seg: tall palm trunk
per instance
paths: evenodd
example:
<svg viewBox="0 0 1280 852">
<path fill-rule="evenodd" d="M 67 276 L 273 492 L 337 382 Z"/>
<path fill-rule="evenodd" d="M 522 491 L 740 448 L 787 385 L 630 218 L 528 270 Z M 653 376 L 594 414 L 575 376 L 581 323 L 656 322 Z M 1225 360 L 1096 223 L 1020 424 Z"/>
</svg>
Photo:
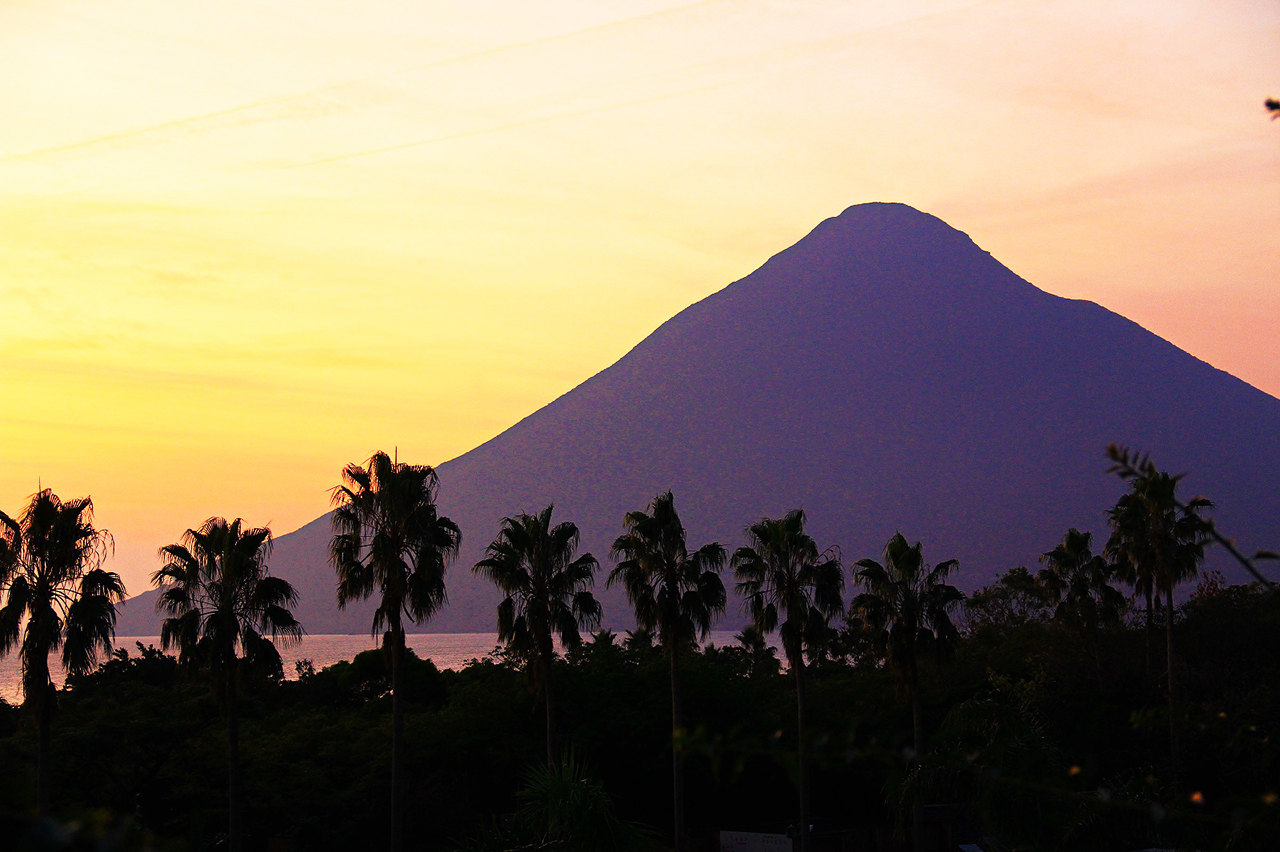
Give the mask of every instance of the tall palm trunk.
<svg viewBox="0 0 1280 852">
<path fill-rule="evenodd" d="M 36 653 L 30 663 L 32 670 L 27 679 L 28 684 L 40 684 L 33 692 L 37 694 L 27 696 L 36 723 L 37 733 L 36 804 L 38 816 L 48 815 L 51 798 L 51 724 L 56 694 L 49 677 L 47 653 L 43 655 Z"/>
<path fill-rule="evenodd" d="M 923 753 L 924 745 L 924 737 L 921 700 L 920 699 L 918 678 L 913 675 L 908 686 L 912 708 L 914 754 L 912 763 L 914 767 L 918 767 Z M 912 817 L 913 850 L 920 852 L 924 847 L 924 801 L 922 795 L 922 788 L 918 787 L 918 791 L 913 802 Z"/>
<path fill-rule="evenodd" d="M 673 816 L 673 833 L 675 852 L 683 852 L 685 845 L 684 782 L 683 754 L 678 746 L 677 741 L 682 718 L 678 671 L 678 654 L 677 643 L 673 641 L 668 643 L 669 650 L 672 706 L 673 792 L 674 807 Z"/>
<path fill-rule="evenodd" d="M 50 731 L 52 714 L 47 699 L 38 711 L 37 720 L 37 774 L 36 795 L 37 815 L 44 816 L 48 815 L 51 796 L 51 736 Z"/>
<path fill-rule="evenodd" d="M 1171 778 L 1175 794 L 1178 790 L 1179 760 L 1177 730 L 1175 712 L 1175 669 L 1174 646 L 1174 612 L 1172 583 L 1166 590 L 1165 620 L 1166 624 L 1167 692 L 1169 723 Z"/>
<path fill-rule="evenodd" d="M 536 663 L 538 676 L 543 694 L 546 723 L 546 734 L 547 764 L 549 769 L 554 768 L 557 762 L 559 753 L 555 722 L 556 708 L 554 691 L 551 673 L 552 666 L 550 653 L 542 653 Z"/>
<path fill-rule="evenodd" d="M 1146 674 L 1149 679 L 1152 673 L 1153 639 L 1154 606 L 1152 589 L 1148 588 L 1145 593 L 1146 611 L 1145 632 Z"/>
<path fill-rule="evenodd" d="M 1087 635 L 1086 640 L 1090 649 L 1094 664 L 1098 689 L 1101 693 L 1103 686 L 1103 676 L 1101 662 L 1101 645 L 1100 626 L 1096 617 L 1091 617 L 1087 623 Z"/>
<path fill-rule="evenodd" d="M 797 746 L 800 812 L 799 836 L 800 840 L 800 852 L 809 852 L 809 802 L 806 737 L 805 723 L 806 719 L 806 700 L 803 653 L 797 653 L 790 662 L 795 676 L 797 700 L 797 725 L 798 737 Z"/>
<path fill-rule="evenodd" d="M 239 756 L 238 707 L 236 660 L 230 663 L 226 686 L 226 703 L 228 742 L 228 784 L 229 846 L 230 852 L 239 852 L 243 847 L 241 772 Z"/>
<path fill-rule="evenodd" d="M 392 810 L 390 848 L 392 852 L 400 852 L 403 843 L 405 810 L 404 771 L 403 705 L 401 691 L 401 680 L 405 638 L 398 611 L 391 620 L 390 630 L 392 646 L 391 671 L 392 703 L 392 761 L 391 786 Z"/>
</svg>

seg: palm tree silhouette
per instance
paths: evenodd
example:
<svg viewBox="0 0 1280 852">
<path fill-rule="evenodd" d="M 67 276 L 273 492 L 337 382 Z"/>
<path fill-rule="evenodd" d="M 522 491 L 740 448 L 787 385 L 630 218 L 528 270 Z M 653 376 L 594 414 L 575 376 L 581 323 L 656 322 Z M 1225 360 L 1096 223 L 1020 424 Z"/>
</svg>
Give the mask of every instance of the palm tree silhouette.
<svg viewBox="0 0 1280 852">
<path fill-rule="evenodd" d="M 1092 554 L 1092 533 L 1070 528 L 1055 548 L 1043 554 L 1040 559 L 1046 567 L 1039 575 L 1038 579 L 1056 605 L 1052 618 L 1077 632 L 1092 658 L 1097 675 L 1101 679 L 1101 665 L 1097 634 L 1101 629 L 1118 623 L 1125 610 L 1125 596 L 1110 584 L 1116 573 L 1116 568 L 1102 556 Z"/>
<path fill-rule="evenodd" d="M 555 766 L 558 752 L 555 729 L 555 692 L 551 674 L 555 656 L 554 637 L 558 637 L 563 647 L 570 650 L 581 644 L 580 630 L 595 629 L 601 620 L 601 607 L 590 591 L 599 563 L 590 553 L 573 558 L 579 542 L 579 529 L 570 521 L 551 526 L 552 504 L 535 515 L 525 514 L 502 519 L 498 536 L 486 547 L 485 558 L 475 564 L 472 571 L 491 580 L 506 596 L 498 606 L 498 637 L 526 666 L 536 689 L 542 693 L 546 715 L 547 766 Z"/>
<path fill-rule="evenodd" d="M 108 532 L 93 528 L 93 509 L 90 497 L 63 502 L 47 488 L 31 496 L 29 503 L 16 520 L 0 511 L 0 658 L 18 648 L 25 705 L 32 711 L 37 729 L 37 811 L 46 814 L 50 800 L 50 726 L 56 707 L 56 689 L 50 677 L 48 658 L 52 651 L 62 650 L 62 663 L 69 673 L 84 674 L 94 667 L 99 649 L 110 654 L 116 619 L 115 605 L 124 599 L 125 589 L 118 575 L 100 568 L 112 545 Z"/>
<path fill-rule="evenodd" d="M 718 543 L 706 544 L 691 554 L 687 550 L 685 530 L 676 511 L 671 491 L 656 495 L 647 511 L 628 512 L 623 521 L 627 531 L 612 544 L 612 556 L 622 558 L 608 577 L 608 586 L 620 581 L 635 611 L 637 626 L 658 634 L 660 643 L 667 652 L 670 672 L 672 707 L 673 785 L 674 813 L 673 834 L 677 851 L 685 849 L 683 755 L 677 744 L 682 721 L 678 662 L 681 651 L 706 637 L 715 616 L 726 609 L 726 592 L 719 574 L 726 561 L 726 550 Z"/>
<path fill-rule="evenodd" d="M 1151 630 L 1151 592 L 1164 595 L 1166 643 L 1166 692 L 1168 701 L 1171 777 L 1177 787 L 1179 757 L 1176 718 L 1176 687 L 1173 625 L 1175 615 L 1173 595 L 1177 585 L 1195 576 L 1210 536 L 1211 524 L 1200 512 L 1213 506 L 1211 501 L 1199 497 L 1182 504 L 1175 490 L 1182 476 L 1164 473 L 1149 465 L 1131 480 L 1130 490 L 1122 496 L 1108 515 L 1112 531 L 1107 548 L 1124 566 L 1124 580 L 1146 594 L 1148 602 L 1148 637 Z"/>
<path fill-rule="evenodd" d="M 749 624 L 733 636 L 738 646 L 732 650 L 740 652 L 744 661 L 747 675 L 751 678 L 774 675 L 778 674 L 780 667 L 775 648 L 769 645 L 764 634 L 753 624 Z"/>
<path fill-rule="evenodd" d="M 871 559 L 858 560 L 857 580 L 866 589 L 852 600 L 850 610 L 867 629 L 879 653 L 894 671 L 907 691 L 912 706 L 914 754 L 913 764 L 923 755 L 924 739 L 918 668 L 920 659 L 927 654 L 944 659 L 959 638 L 949 614 L 965 599 L 963 593 L 945 582 L 947 575 L 959 565 L 955 560 L 948 560 L 929 569 L 923 561 L 921 544 L 909 545 L 901 533 L 897 533 L 885 544 L 883 564 Z M 913 839 L 915 850 L 923 849 L 923 800 L 917 796 L 913 804 Z"/>
<path fill-rule="evenodd" d="M 763 634 L 779 631 L 787 661 L 795 680 L 797 701 L 798 759 L 801 852 L 808 852 L 809 812 L 805 732 L 806 709 L 804 648 L 813 638 L 825 637 L 829 619 L 842 610 L 841 594 L 844 584 L 839 555 L 819 552 L 813 539 L 804 532 L 805 514 L 800 510 L 793 510 L 780 519 L 763 519 L 745 529 L 749 544 L 737 549 L 732 556 L 732 565 L 738 580 L 737 589 L 743 595 L 754 626 Z"/>
<path fill-rule="evenodd" d="M 391 849 L 395 852 L 402 847 L 404 820 L 404 754 L 401 676 L 405 651 L 404 618 L 416 623 L 427 621 L 447 603 L 444 575 L 448 563 L 456 554 L 461 542 L 460 530 L 452 520 L 439 514 L 434 500 L 438 479 L 432 467 L 397 462 L 382 452 L 373 453 L 364 466 L 349 464 L 342 472 L 343 483 L 332 490 L 333 517 L 329 559 L 338 574 L 337 598 L 340 609 L 352 601 L 363 600 L 378 592 L 380 596 L 371 631 L 385 630 L 384 643 L 391 653 L 392 709 L 392 815 Z"/>
<path fill-rule="evenodd" d="M 151 580 L 162 589 L 155 606 L 167 615 L 160 628 L 163 649 L 178 648 L 180 664 L 208 672 L 226 718 L 228 746 L 229 846 L 235 852 L 243 847 L 241 780 L 238 741 L 238 699 L 243 679 L 248 672 L 278 672 L 282 665 L 275 640 L 297 641 L 303 632 L 289 609 L 297 597 L 289 582 L 269 575 L 266 561 L 271 545 L 271 531 L 266 528 L 244 528 L 242 519 L 211 517 L 198 529 L 188 529 L 180 542 L 159 549 L 163 563 Z"/>
<path fill-rule="evenodd" d="M 1132 588 L 1134 595 L 1144 600 L 1145 675 L 1152 676 L 1155 580 L 1154 566 L 1155 562 L 1148 537 L 1144 533 L 1144 509 L 1140 499 L 1131 492 L 1121 497 L 1116 506 L 1108 511 L 1108 520 L 1111 527 L 1111 533 L 1104 548 L 1105 557 L 1111 560 L 1115 566 L 1117 579 Z"/>
</svg>

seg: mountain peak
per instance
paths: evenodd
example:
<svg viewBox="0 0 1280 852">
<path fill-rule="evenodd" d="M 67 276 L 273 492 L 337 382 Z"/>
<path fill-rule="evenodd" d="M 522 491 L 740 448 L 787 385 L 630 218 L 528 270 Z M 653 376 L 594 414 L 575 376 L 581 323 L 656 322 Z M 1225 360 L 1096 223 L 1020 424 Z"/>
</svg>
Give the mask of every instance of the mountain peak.
<svg viewBox="0 0 1280 852">
<path fill-rule="evenodd" d="M 837 216 L 824 220 L 799 242 L 772 257 L 763 267 L 710 299 L 729 295 L 744 296 L 743 290 L 765 289 L 764 298 L 776 302 L 807 301 L 814 310 L 825 312 L 841 305 L 870 319 L 881 313 L 916 309 L 973 311 L 996 310 L 999 302 L 1046 295 L 1003 266 L 965 234 L 937 217 L 900 202 L 873 202 L 850 206 Z"/>
<path fill-rule="evenodd" d="M 819 546 L 838 545 L 850 559 L 876 555 L 896 529 L 924 544 L 930 561 L 960 560 L 959 584 L 971 590 L 1011 566 L 1032 563 L 1072 526 L 1105 536 L 1105 511 L 1124 489 L 1123 483 L 1105 473 L 1104 447 L 1113 442 L 1146 449 L 1167 469 L 1191 471 L 1187 487 L 1216 499 L 1215 519 L 1246 551 L 1275 545 L 1280 509 L 1274 485 L 1280 477 L 1280 402 L 1190 356 L 1135 324 L 1091 303 L 1059 298 L 1034 288 L 940 219 L 903 204 L 876 203 L 852 206 L 750 274 L 674 316 L 615 364 L 477 448 L 439 467 L 441 509 L 464 529 L 463 551 L 448 577 L 450 605 L 427 630 L 493 630 L 498 592 L 468 570 L 497 531 L 500 518 L 554 504 L 558 518 L 578 523 L 583 549 L 602 557 L 621 530 L 623 516 L 669 488 L 675 493 L 690 540 L 737 546 L 747 524 L 803 507 Z M 335 613 L 325 524 L 314 524 L 278 540 L 272 567 L 307 593 L 298 615 L 311 633 L 368 631 L 373 605 Z M 627 626 L 631 611 L 620 589 L 600 589 L 609 626 Z M 745 619 L 736 601 L 721 626 L 736 629 Z M 154 626 L 151 597 L 137 606 Z M 121 630 L 150 633 L 123 617 Z"/>
<path fill-rule="evenodd" d="M 955 234 L 968 237 L 939 218 L 901 202 L 868 202 L 849 206 L 838 215 L 825 220 L 813 230 L 836 229 L 848 235 L 860 234 L 865 237 L 880 235 L 903 235 L 914 233 L 936 236 L 942 234 Z"/>
<path fill-rule="evenodd" d="M 902 202 L 864 202 L 849 206 L 839 214 L 825 221 L 850 219 L 867 220 L 898 220 L 902 221 L 919 220 L 926 220 L 945 224 L 938 218 Z"/>
</svg>

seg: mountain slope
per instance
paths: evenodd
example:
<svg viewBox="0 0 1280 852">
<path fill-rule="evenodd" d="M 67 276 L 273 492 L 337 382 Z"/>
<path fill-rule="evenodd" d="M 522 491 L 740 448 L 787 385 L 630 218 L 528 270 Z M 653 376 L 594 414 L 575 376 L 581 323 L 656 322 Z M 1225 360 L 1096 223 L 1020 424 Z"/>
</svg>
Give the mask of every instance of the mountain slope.
<svg viewBox="0 0 1280 852">
<path fill-rule="evenodd" d="M 583 530 L 583 544 L 609 568 L 608 549 L 627 510 L 641 508 L 661 489 L 672 488 L 694 545 L 715 539 L 736 547 L 747 523 L 803 506 L 819 546 L 839 545 L 850 560 L 877 554 L 895 530 L 924 541 L 927 560 L 960 559 L 960 584 L 972 588 L 1052 547 L 1069 525 L 1106 533 L 1103 513 L 1123 490 L 1123 482 L 1105 475 L 1104 446 L 1113 441 L 1149 450 L 1163 468 L 1191 472 L 1185 487 L 1215 499 L 1219 523 L 1246 551 L 1280 544 L 1280 402 L 1095 304 L 1052 296 L 1025 282 L 941 220 L 897 203 L 850 207 L 750 275 L 677 314 L 613 365 L 491 440 L 440 467 L 442 510 L 462 526 L 465 547 L 449 581 L 451 603 L 430 630 L 492 630 L 498 594 L 468 571 L 504 516 L 556 503 L 556 518 L 575 520 Z M 333 613 L 331 573 L 324 562 L 328 522 L 323 518 L 278 541 L 272 567 L 305 590 L 300 619 L 311 633 L 365 631 L 371 609 Z M 606 621 L 626 626 L 625 600 L 612 589 L 605 597 Z M 138 602 L 122 621 L 122 634 L 145 623 Z M 736 628 L 745 619 L 734 609 L 723 625 Z"/>
</svg>

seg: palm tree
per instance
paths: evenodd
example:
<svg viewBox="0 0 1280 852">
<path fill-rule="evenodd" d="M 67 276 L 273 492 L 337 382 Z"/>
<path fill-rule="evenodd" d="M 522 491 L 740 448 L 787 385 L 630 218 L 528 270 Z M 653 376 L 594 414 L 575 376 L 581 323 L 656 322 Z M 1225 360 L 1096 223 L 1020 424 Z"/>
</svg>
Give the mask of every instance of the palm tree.
<svg viewBox="0 0 1280 852">
<path fill-rule="evenodd" d="M 1177 585 L 1195 576 L 1210 535 L 1211 524 L 1200 512 L 1213 506 L 1212 501 L 1198 497 L 1183 504 L 1177 497 L 1176 486 L 1181 477 L 1161 472 L 1148 464 L 1131 481 L 1130 489 L 1108 514 L 1112 532 L 1107 548 L 1125 565 L 1123 576 L 1134 588 L 1145 593 L 1148 601 L 1148 638 L 1151 630 L 1151 592 L 1164 595 L 1166 642 L 1166 692 L 1168 701 L 1171 774 L 1176 787 L 1178 772 L 1178 746 L 1175 711 L 1176 705 L 1174 640 L 1173 631 L 1175 613 L 1173 595 Z"/>
<path fill-rule="evenodd" d="M 1144 532 L 1146 510 L 1141 500 L 1133 491 L 1121 497 L 1108 514 L 1111 533 L 1104 548 L 1104 554 L 1116 567 L 1117 578 L 1132 589 L 1134 596 L 1142 598 L 1145 603 L 1144 635 L 1145 641 L 1145 675 L 1150 678 L 1152 670 L 1154 618 L 1155 572 L 1155 561 L 1148 536 Z"/>
<path fill-rule="evenodd" d="M 613 543 L 612 556 L 622 558 L 608 577 L 608 585 L 621 582 L 634 608 L 638 627 L 655 632 L 668 657 L 671 680 L 674 814 L 673 831 L 677 851 L 684 849 L 684 797 L 683 756 L 677 744 L 681 723 L 681 707 L 678 662 L 681 651 L 706 637 L 715 616 L 726 609 L 726 592 L 719 574 L 726 561 L 725 549 L 718 543 L 706 544 L 691 554 L 687 550 L 685 530 L 676 511 L 671 491 L 656 495 L 647 511 L 628 512 L 623 521 L 627 531 Z"/>
<path fill-rule="evenodd" d="M 161 591 L 156 604 L 159 611 L 168 615 L 161 624 L 162 648 L 179 650 L 179 663 L 208 673 L 227 719 L 228 748 L 229 844 L 234 852 L 242 847 L 242 810 L 238 736 L 238 697 L 245 675 L 254 672 L 278 673 L 282 667 L 275 640 L 293 641 L 301 638 L 302 630 L 289 609 L 297 597 L 289 582 L 269 575 L 266 561 L 271 545 L 271 531 L 266 528 L 244 528 L 242 520 L 211 517 L 198 529 L 188 529 L 180 542 L 159 549 L 162 565 L 151 578 Z"/>
<path fill-rule="evenodd" d="M 797 509 L 778 519 L 764 519 L 746 528 L 749 545 L 738 548 L 731 557 L 739 592 L 743 595 L 754 626 L 763 634 L 779 631 L 787 661 L 795 680 L 797 703 L 797 751 L 799 783 L 801 852 L 808 852 L 809 812 L 805 733 L 806 706 L 805 693 L 805 647 L 815 635 L 825 636 L 829 619 L 842 610 L 841 595 L 844 583 L 839 556 L 828 553 L 820 553 L 813 539 L 804 532 L 805 514 Z"/>
<path fill-rule="evenodd" d="M 448 562 L 457 554 L 461 541 L 460 529 L 452 520 L 439 514 L 435 501 L 438 478 L 432 467 L 397 462 L 382 452 L 375 452 L 363 466 L 350 463 L 342 472 L 343 483 L 332 490 L 333 517 L 329 559 L 338 574 L 337 597 L 339 608 L 378 592 L 380 597 L 371 628 L 375 634 L 384 629 L 384 645 L 391 653 L 392 707 L 392 806 L 391 849 L 396 852 L 403 843 L 404 809 L 404 755 L 401 677 L 405 652 L 404 621 L 426 622 L 447 603 L 444 575 Z"/>
<path fill-rule="evenodd" d="M 945 582 L 949 573 L 958 567 L 956 560 L 945 561 L 930 569 L 924 564 L 921 544 L 909 545 L 901 533 L 896 533 L 885 546 L 882 564 L 871 559 L 858 560 L 857 580 L 866 589 L 852 601 L 850 610 L 868 629 L 880 655 L 893 670 L 905 688 L 911 703 L 913 723 L 914 762 L 918 763 L 924 747 L 923 721 L 919 689 L 919 662 L 926 654 L 945 659 L 959 637 L 949 615 L 964 599 L 963 593 Z M 913 842 L 917 850 L 923 848 L 923 800 L 916 796 L 913 808 Z"/>
<path fill-rule="evenodd" d="M 1125 598 L 1110 582 L 1116 575 L 1116 567 L 1101 556 L 1092 554 L 1092 534 L 1071 528 L 1055 548 L 1040 557 L 1046 567 L 1037 577 L 1055 605 L 1053 620 L 1066 625 L 1080 634 L 1083 643 L 1092 657 L 1097 675 L 1101 679 L 1101 665 L 1098 644 L 1098 632 L 1119 622 L 1125 610 Z"/>
<path fill-rule="evenodd" d="M 551 526 L 552 504 L 535 515 L 525 514 L 502 519 L 497 538 L 486 547 L 485 556 L 472 570 L 492 581 L 506 596 L 498 606 L 498 637 L 526 666 L 536 689 L 541 692 L 545 707 L 548 768 L 556 765 L 558 752 L 555 734 L 555 693 L 550 670 L 555 657 L 554 638 L 558 637 L 563 647 L 570 650 L 581 644 L 580 630 L 595 629 L 601 620 L 601 607 L 590 591 L 599 563 L 590 553 L 573 558 L 579 542 L 579 529 L 570 521 Z"/>
<path fill-rule="evenodd" d="M 93 506 L 89 497 L 63 502 L 47 488 L 35 493 L 16 520 L 0 511 L 0 645 L 0 658 L 18 647 L 25 704 L 31 711 L 37 728 L 37 811 L 47 813 L 50 800 L 50 726 L 56 706 L 56 690 L 50 677 L 48 658 L 52 651 L 62 650 L 62 665 L 72 674 L 86 673 L 95 665 L 99 649 L 110 654 L 116 619 L 115 605 L 124 599 L 125 588 L 118 574 L 100 568 L 112 545 L 108 532 L 93 528 Z"/>
<path fill-rule="evenodd" d="M 753 624 L 749 624 L 733 637 L 738 646 L 731 649 L 740 653 L 745 664 L 746 674 L 750 678 L 778 675 L 780 667 L 775 648 L 768 643 L 763 633 Z"/>
</svg>

